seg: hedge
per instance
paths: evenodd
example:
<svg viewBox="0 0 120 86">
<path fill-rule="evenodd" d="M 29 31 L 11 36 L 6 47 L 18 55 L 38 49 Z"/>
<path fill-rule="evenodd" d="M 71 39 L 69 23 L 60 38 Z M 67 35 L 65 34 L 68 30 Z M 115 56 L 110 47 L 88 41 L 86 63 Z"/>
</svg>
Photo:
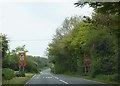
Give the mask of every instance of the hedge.
<svg viewBox="0 0 120 86">
<path fill-rule="evenodd" d="M 2 71 L 2 79 L 5 80 L 9 80 L 13 78 L 14 76 L 15 78 L 14 71 L 14 70 L 7 68 L 3 68 Z"/>
</svg>

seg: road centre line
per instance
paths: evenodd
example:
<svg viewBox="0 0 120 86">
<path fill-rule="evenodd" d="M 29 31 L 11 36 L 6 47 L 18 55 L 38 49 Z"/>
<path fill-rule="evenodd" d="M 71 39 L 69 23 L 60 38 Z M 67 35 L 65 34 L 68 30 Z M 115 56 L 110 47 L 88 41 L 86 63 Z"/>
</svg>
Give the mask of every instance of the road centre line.
<svg viewBox="0 0 120 86">
<path fill-rule="evenodd" d="M 55 77 L 55 79 L 60 79 L 57 77 Z"/>
<path fill-rule="evenodd" d="M 45 77 L 48 78 L 53 78 L 51 77 Z"/>
</svg>

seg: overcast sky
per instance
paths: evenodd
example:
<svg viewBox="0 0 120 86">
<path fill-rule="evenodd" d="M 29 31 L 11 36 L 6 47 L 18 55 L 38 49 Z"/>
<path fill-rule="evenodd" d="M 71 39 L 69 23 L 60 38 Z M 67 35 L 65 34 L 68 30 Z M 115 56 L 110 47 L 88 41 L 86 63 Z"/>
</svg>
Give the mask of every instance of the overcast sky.
<svg viewBox="0 0 120 86">
<path fill-rule="evenodd" d="M 66 17 L 70 17 L 75 15 L 84 16 L 82 15 L 90 16 L 92 12 L 93 9 L 88 6 L 88 5 L 83 8 L 79 8 L 74 6 L 74 3 L 78 1 L 76 0 L 63 0 L 65 1 L 57 0 L 32 0 L 16 0 L 18 1 L 12 0 L 6 0 L 0 4 L 0 29 L 2 32 L 2 33 L 7 35 L 10 41 L 9 45 L 10 49 L 14 49 L 15 47 L 20 46 L 25 44 L 26 46 L 26 48 L 29 52 L 27 54 L 35 56 L 45 56 L 45 52 L 48 45 L 48 43 L 50 43 L 53 36 L 55 34 L 56 28 L 60 26 L 63 22 Z"/>
</svg>

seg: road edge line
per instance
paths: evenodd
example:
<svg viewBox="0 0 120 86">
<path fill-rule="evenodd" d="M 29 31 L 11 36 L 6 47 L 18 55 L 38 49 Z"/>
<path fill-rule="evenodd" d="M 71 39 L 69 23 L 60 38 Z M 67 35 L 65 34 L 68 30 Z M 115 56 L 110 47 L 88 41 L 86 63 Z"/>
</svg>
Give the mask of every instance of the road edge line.
<svg viewBox="0 0 120 86">
<path fill-rule="evenodd" d="M 30 80 L 32 80 L 36 75 L 36 74 L 30 78 L 24 85 L 25 86 L 27 85 L 25 84 L 28 84 Z"/>
<path fill-rule="evenodd" d="M 66 84 L 70 84 L 69 83 L 61 79 L 59 79 L 60 81 Z"/>
</svg>

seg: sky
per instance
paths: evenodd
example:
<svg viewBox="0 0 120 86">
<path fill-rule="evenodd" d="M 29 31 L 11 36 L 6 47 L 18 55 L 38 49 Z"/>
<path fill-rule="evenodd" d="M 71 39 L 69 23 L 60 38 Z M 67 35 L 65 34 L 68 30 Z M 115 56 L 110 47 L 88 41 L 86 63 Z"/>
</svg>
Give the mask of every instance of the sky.
<svg viewBox="0 0 120 86">
<path fill-rule="evenodd" d="M 80 16 L 85 16 L 83 15 L 90 16 L 92 13 L 93 9 L 88 6 L 90 5 L 86 5 L 84 8 L 76 7 L 75 8 L 74 3 L 78 1 L 76 0 L 4 0 L 4 1 L 2 0 L 0 4 L 0 32 L 1 30 L 2 34 L 6 34 L 9 40 L 10 40 L 9 45 L 9 49 L 11 50 L 17 47 L 18 46 L 26 45 L 26 48 L 29 52 L 26 54 L 36 56 L 46 57 L 45 53 L 49 43 L 51 42 L 56 30 L 63 22 L 65 18 L 77 15 Z"/>
</svg>

